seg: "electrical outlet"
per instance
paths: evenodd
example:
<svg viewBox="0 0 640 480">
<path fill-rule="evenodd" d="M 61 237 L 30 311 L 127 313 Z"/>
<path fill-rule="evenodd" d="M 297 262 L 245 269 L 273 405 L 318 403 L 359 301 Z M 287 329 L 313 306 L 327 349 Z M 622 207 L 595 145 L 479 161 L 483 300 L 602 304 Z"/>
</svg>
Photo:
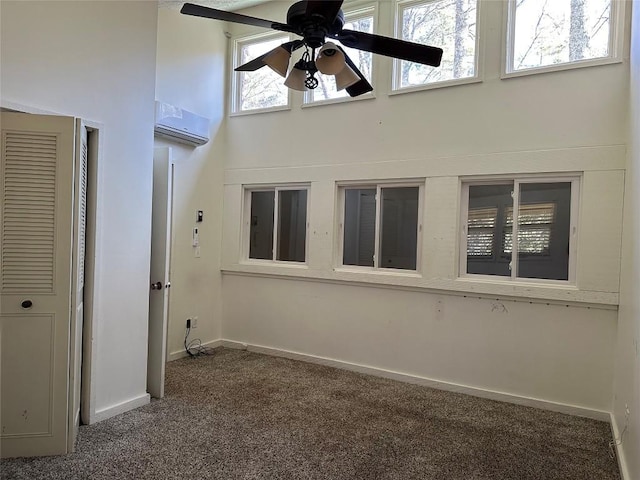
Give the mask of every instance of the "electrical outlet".
<svg viewBox="0 0 640 480">
<path fill-rule="evenodd" d="M 197 316 L 193 316 L 191 322 L 191 327 L 192 329 L 196 329 L 198 325 L 198 318 Z"/>
</svg>

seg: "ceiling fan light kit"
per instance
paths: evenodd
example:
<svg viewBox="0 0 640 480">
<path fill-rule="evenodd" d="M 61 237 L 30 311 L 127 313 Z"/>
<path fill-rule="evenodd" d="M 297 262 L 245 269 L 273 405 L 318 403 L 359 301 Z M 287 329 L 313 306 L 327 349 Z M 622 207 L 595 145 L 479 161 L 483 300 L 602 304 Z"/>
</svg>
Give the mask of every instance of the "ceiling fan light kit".
<svg viewBox="0 0 640 480">
<path fill-rule="evenodd" d="M 264 59 L 264 63 L 277 73 L 283 77 L 286 77 L 288 69 L 291 54 L 292 53 L 285 48 L 280 46 L 273 50 L 268 53 Z"/>
<path fill-rule="evenodd" d="M 344 69 L 335 75 L 336 87 L 337 91 L 340 91 L 355 84 L 360 81 L 360 77 L 347 65 L 345 65 Z"/>
<path fill-rule="evenodd" d="M 285 81 L 284 85 L 291 89 L 301 91 L 305 91 L 306 89 L 305 82 L 307 75 L 304 65 L 299 65 L 302 61 L 301 59 L 292 69 Z"/>
<path fill-rule="evenodd" d="M 346 89 L 348 94 L 353 97 L 372 91 L 374 89 L 342 48 L 330 40 L 337 40 L 347 47 L 436 67 L 440 65 L 443 51 L 439 48 L 354 30 L 344 29 L 344 15 L 341 9 L 343 0 L 304 0 L 294 3 L 288 10 L 286 24 L 188 3 L 184 4 L 181 10 L 183 14 L 261 27 L 299 35 L 302 39 L 286 43 L 234 69 L 246 72 L 268 66 L 286 79 L 284 83 L 287 87 L 297 90 L 313 89 L 317 87 L 318 81 L 315 75 L 318 71 L 323 74 L 334 75 L 338 90 Z M 286 77 L 292 52 L 302 47 L 306 48 L 301 59 L 297 62 Z"/>
<path fill-rule="evenodd" d="M 326 42 L 319 50 L 315 62 L 317 69 L 322 73 L 328 75 L 336 75 L 342 71 L 346 67 L 345 56 L 337 47 L 333 42 Z"/>
</svg>

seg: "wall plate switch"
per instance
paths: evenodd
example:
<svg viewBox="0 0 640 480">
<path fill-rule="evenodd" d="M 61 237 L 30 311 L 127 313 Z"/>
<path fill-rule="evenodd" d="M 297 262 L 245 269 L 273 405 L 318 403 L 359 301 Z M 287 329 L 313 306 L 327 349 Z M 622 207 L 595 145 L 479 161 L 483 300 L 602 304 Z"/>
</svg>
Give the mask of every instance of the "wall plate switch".
<svg viewBox="0 0 640 480">
<path fill-rule="evenodd" d="M 193 229 L 192 236 L 192 246 L 195 247 L 199 246 L 199 229 L 198 227 L 194 227 Z"/>
<path fill-rule="evenodd" d="M 203 210 L 197 210 L 196 213 L 196 222 L 199 223 L 203 221 Z"/>
</svg>

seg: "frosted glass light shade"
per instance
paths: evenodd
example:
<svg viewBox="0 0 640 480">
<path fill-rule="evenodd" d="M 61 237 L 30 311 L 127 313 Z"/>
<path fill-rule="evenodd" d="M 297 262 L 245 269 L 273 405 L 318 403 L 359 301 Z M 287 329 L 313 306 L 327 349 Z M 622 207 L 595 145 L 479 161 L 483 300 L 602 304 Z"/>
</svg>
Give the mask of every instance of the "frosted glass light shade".
<svg viewBox="0 0 640 480">
<path fill-rule="evenodd" d="M 335 75 L 342 71 L 346 66 L 344 54 L 340 51 L 334 43 L 330 42 L 326 42 L 319 50 L 315 63 L 317 68 L 321 73 L 329 75 Z"/>
<path fill-rule="evenodd" d="M 306 90 L 305 82 L 306 78 L 306 71 L 294 67 L 289 74 L 284 83 L 287 87 L 295 90 L 302 91 Z"/>
<path fill-rule="evenodd" d="M 338 92 L 358 82 L 361 78 L 346 64 L 343 69 L 337 74 L 335 76 L 336 88 Z"/>
<path fill-rule="evenodd" d="M 264 63 L 277 73 L 283 77 L 286 77 L 290 59 L 291 53 L 284 48 L 280 46 L 271 51 L 264 59 Z"/>
</svg>

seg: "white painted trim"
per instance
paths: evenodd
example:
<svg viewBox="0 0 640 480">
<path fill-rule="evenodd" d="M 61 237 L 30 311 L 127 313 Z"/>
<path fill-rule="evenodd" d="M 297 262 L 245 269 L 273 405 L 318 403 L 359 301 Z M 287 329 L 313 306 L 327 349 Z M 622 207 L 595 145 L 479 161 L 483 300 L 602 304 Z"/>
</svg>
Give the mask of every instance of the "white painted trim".
<svg viewBox="0 0 640 480">
<path fill-rule="evenodd" d="M 183 349 L 169 353 L 167 362 L 174 361 L 188 356 L 187 352 Z M 218 348 L 223 346 L 223 341 L 219 339 L 218 340 L 214 340 L 202 343 L 201 346 L 209 348 Z"/>
<path fill-rule="evenodd" d="M 288 111 L 292 109 L 291 105 L 290 103 L 286 105 L 269 107 L 252 109 L 244 110 L 230 113 L 228 117 L 239 117 L 249 115 L 257 114 L 274 112 L 283 111 Z"/>
<path fill-rule="evenodd" d="M 85 394 L 81 403 L 88 417 L 88 424 L 95 423 L 96 410 L 95 410 L 98 379 L 97 366 L 97 360 L 99 340 L 98 325 L 99 314 L 102 310 L 100 305 L 102 289 L 100 285 L 103 248 L 102 234 L 104 229 L 102 220 L 104 183 L 104 161 L 103 157 L 105 128 L 101 122 L 83 120 L 86 128 L 89 132 L 89 166 L 87 207 L 94 217 L 87 220 L 86 256 L 85 265 L 85 314 L 83 330 L 83 336 L 88 334 L 88 338 L 83 339 L 83 357 L 84 367 L 89 369 L 89 386 L 83 381 L 81 392 Z"/>
<path fill-rule="evenodd" d="M 483 82 L 483 78 L 479 78 L 477 75 L 472 77 L 466 77 L 459 79 L 445 80 L 429 83 L 404 87 L 400 87 L 387 93 L 392 98 L 393 96 L 436 89 L 452 87 L 463 85 L 474 84 Z"/>
<path fill-rule="evenodd" d="M 424 278 L 419 274 L 409 275 L 379 270 L 359 271 L 348 269 L 335 269 L 329 272 L 307 269 L 283 269 L 281 265 L 233 264 L 223 266 L 221 270 L 223 275 L 233 275 L 326 283 L 340 285 L 363 286 L 440 294 L 473 298 L 478 298 L 541 304 L 549 304 L 608 310 L 618 310 L 619 293 L 581 290 L 574 286 L 567 286 L 517 282 L 513 281 L 501 282 L 461 278 L 454 279 L 434 278 Z"/>
<path fill-rule="evenodd" d="M 625 454 L 624 450 L 621 443 L 615 442 L 616 456 L 620 473 L 623 480 L 632 480 L 629 472 L 628 465 Z M 610 413 L 610 422 L 613 440 L 618 439 L 621 432 L 617 424 L 614 413 Z"/>
<path fill-rule="evenodd" d="M 389 179 L 389 166 L 393 167 L 395 181 L 414 179 L 428 179 L 440 177 L 463 177 L 463 179 L 479 177 L 496 179 L 500 176 L 551 175 L 559 176 L 579 172 L 625 170 L 627 151 L 626 144 L 617 144 L 586 147 L 575 147 L 530 151 L 517 151 L 445 156 L 430 156 L 427 151 L 423 156 L 407 158 L 392 158 L 360 164 L 325 164 L 290 167 L 260 167 L 225 169 L 224 186 L 251 184 L 258 178 L 265 184 L 283 182 L 283 177 L 290 183 L 311 183 L 319 181 L 335 181 L 339 179 L 340 184 L 372 184 L 384 179 Z"/>
<path fill-rule="evenodd" d="M 596 410 L 575 405 L 564 404 L 535 398 L 521 396 L 502 392 L 487 390 L 469 386 L 436 380 L 424 377 L 363 365 L 307 354 L 269 347 L 222 339 L 220 342 L 223 347 L 242 350 L 317 364 L 404 382 L 456 393 L 460 393 L 468 395 L 525 406 L 609 422 L 611 418 L 610 412 Z"/>
<path fill-rule="evenodd" d="M 223 348 L 227 348 L 239 350 L 248 350 L 249 345 L 245 343 L 232 340 L 221 339 L 220 341 Z M 283 355 L 279 355 L 271 354 L 273 356 L 281 356 Z"/>
<path fill-rule="evenodd" d="M 515 78 L 532 75 L 557 72 L 581 68 L 601 66 L 605 65 L 618 64 L 623 62 L 622 58 L 616 58 L 604 57 L 604 58 L 576 61 L 542 67 L 534 67 L 501 74 L 501 79 L 506 80 L 511 78 Z"/>
<path fill-rule="evenodd" d="M 303 109 L 321 106 L 337 104 L 341 104 L 355 102 L 365 100 L 371 100 L 376 98 L 375 93 L 374 95 L 373 91 L 354 97 L 349 97 L 351 96 L 333 98 L 322 100 L 315 101 L 307 103 L 304 103 L 299 107 Z"/>
<path fill-rule="evenodd" d="M 99 422 L 120 414 L 148 404 L 150 403 L 150 395 L 147 393 L 139 396 L 111 406 L 102 409 L 96 410 L 92 423 Z"/>
</svg>

